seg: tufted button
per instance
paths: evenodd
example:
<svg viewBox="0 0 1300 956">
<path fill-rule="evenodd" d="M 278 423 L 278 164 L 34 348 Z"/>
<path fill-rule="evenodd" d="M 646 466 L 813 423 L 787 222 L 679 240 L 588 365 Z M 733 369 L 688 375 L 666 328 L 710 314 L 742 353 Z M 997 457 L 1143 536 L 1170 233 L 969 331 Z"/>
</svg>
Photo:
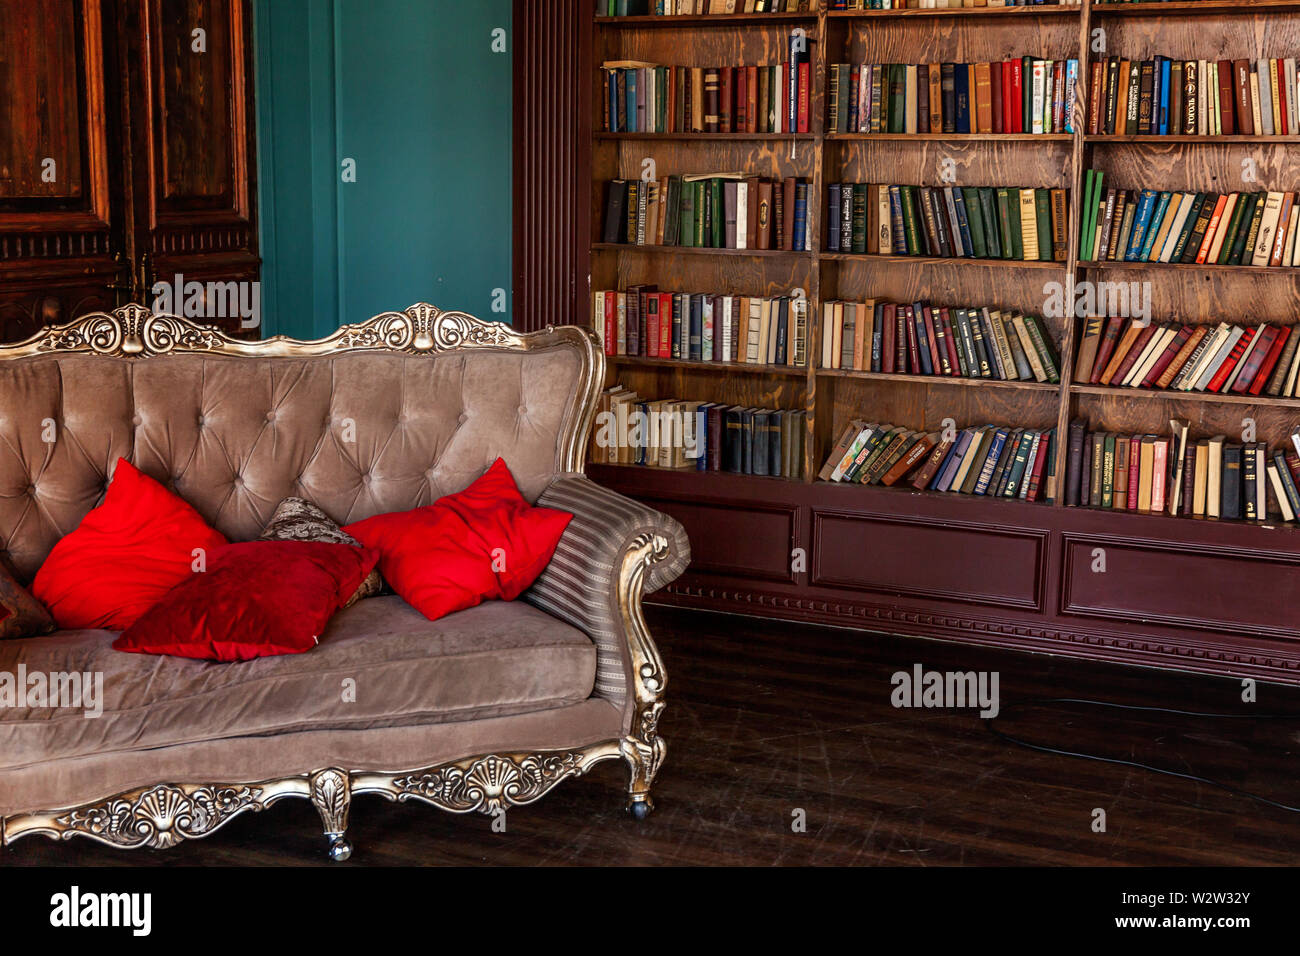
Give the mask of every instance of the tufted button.
<svg viewBox="0 0 1300 956">
<path fill-rule="evenodd" d="M 518 408 L 518 413 L 521 415 L 525 415 L 528 410 L 526 405 L 521 404 Z"/>
<path fill-rule="evenodd" d="M 206 426 L 206 419 L 204 416 L 200 415 L 197 420 L 198 427 L 202 428 Z"/>
<path fill-rule="evenodd" d="M 237 487 L 244 487 L 244 480 L 242 476 L 236 475 L 232 483 Z"/>
<path fill-rule="evenodd" d="M 142 425 L 143 420 L 139 413 L 133 416 L 132 422 L 134 426 L 138 426 Z"/>
<path fill-rule="evenodd" d="M 266 415 L 266 422 L 274 422 L 276 419 L 276 413 L 273 411 L 269 411 Z"/>
<path fill-rule="evenodd" d="M 25 494 L 30 497 L 35 497 L 37 490 L 35 484 L 29 484 L 25 490 Z"/>
<path fill-rule="evenodd" d="M 362 479 L 363 483 L 368 486 L 372 483 L 372 478 L 370 474 L 365 474 Z"/>
<path fill-rule="evenodd" d="M 458 417 L 458 422 L 463 425 L 468 419 L 468 415 L 463 411 Z"/>
</svg>

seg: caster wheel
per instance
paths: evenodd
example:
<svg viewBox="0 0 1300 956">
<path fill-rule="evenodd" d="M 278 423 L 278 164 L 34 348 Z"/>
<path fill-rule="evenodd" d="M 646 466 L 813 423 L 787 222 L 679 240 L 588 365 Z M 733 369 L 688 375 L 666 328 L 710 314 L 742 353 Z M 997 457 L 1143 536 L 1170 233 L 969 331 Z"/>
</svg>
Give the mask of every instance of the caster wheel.
<svg viewBox="0 0 1300 956">
<path fill-rule="evenodd" d="M 634 819 L 638 821 L 644 821 L 650 814 L 653 810 L 653 803 L 649 797 L 633 801 L 628 805 L 627 809 Z"/>
<path fill-rule="evenodd" d="M 344 862 L 350 859 L 352 852 L 352 845 L 342 838 L 337 838 L 331 844 L 329 850 L 330 859 L 335 862 Z"/>
</svg>

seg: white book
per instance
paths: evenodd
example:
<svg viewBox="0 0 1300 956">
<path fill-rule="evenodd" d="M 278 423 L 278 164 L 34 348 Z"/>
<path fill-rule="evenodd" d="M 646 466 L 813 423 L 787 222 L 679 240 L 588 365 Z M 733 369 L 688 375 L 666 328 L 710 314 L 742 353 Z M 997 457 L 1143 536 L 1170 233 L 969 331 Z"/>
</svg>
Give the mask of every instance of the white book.
<svg viewBox="0 0 1300 956">
<path fill-rule="evenodd" d="M 1226 322 L 1221 322 L 1217 328 L 1209 335 L 1207 344 L 1195 366 L 1180 373 L 1176 385 L 1177 390 L 1190 391 L 1201 374 L 1214 358 L 1223 342 L 1230 332 L 1231 328 Z"/>
<path fill-rule="evenodd" d="M 1296 107 L 1297 86 L 1296 81 L 1296 57 L 1288 57 L 1283 60 L 1283 73 L 1285 84 L 1285 94 L 1284 103 L 1287 127 L 1288 132 L 1293 135 L 1297 132 Z"/>
<path fill-rule="evenodd" d="M 1254 131 L 1257 136 L 1262 129 L 1262 124 L 1259 74 L 1257 69 L 1250 70 L 1249 88 Z"/>
<path fill-rule="evenodd" d="M 1043 134 L 1043 126 L 1042 119 L 1044 99 L 1045 67 L 1044 61 L 1034 60 L 1032 67 L 1031 134 Z"/>
<path fill-rule="evenodd" d="M 1270 69 L 1270 59 L 1264 58 L 1257 61 L 1255 74 L 1259 92 L 1259 105 L 1261 125 L 1256 127 L 1256 134 L 1273 135 L 1274 131 L 1272 112 L 1272 81 L 1273 75 Z"/>
<path fill-rule="evenodd" d="M 1242 336 L 1246 331 L 1244 327 L 1237 326 L 1230 328 L 1218 349 L 1211 358 L 1210 362 L 1206 365 L 1190 390 L 1203 391 Z"/>
<path fill-rule="evenodd" d="M 726 295 L 721 298 L 721 305 L 722 313 L 719 321 L 715 315 L 715 352 L 719 353 L 714 357 L 723 362 L 730 362 L 732 341 L 734 334 L 734 296 Z"/>
<path fill-rule="evenodd" d="M 1163 248 L 1158 261 L 1166 263 L 1170 262 L 1179 235 L 1193 204 L 1192 199 L 1193 194 L 1185 193 L 1181 197 L 1178 211 L 1168 234 Z"/>
<path fill-rule="evenodd" d="M 619 292 L 617 296 L 616 306 L 617 324 L 617 355 L 627 355 L 627 314 L 626 293 Z"/>
<path fill-rule="evenodd" d="M 1211 127 L 1207 132 L 1213 135 L 1220 135 L 1222 131 L 1220 113 L 1221 105 L 1219 91 L 1218 65 L 1216 61 L 1209 64 L 1210 81 L 1207 92 L 1211 101 L 1211 109 L 1210 113 Z"/>
<path fill-rule="evenodd" d="M 1291 507 L 1282 481 L 1279 475 L 1276 464 L 1270 461 L 1266 466 L 1269 480 L 1273 488 L 1284 521 L 1295 521 L 1295 514 Z"/>
<path fill-rule="evenodd" d="M 821 368 L 828 370 L 838 368 L 838 363 L 833 348 L 835 336 L 834 331 L 834 320 L 835 306 L 833 302 L 827 300 L 823 305 L 823 313 L 821 327 Z"/>
<path fill-rule="evenodd" d="M 877 253 L 885 255 L 892 254 L 892 222 L 888 190 L 882 187 L 877 190 L 878 198 L 878 216 L 879 228 Z"/>
<path fill-rule="evenodd" d="M 1284 386 L 1279 396 L 1284 397 L 1294 397 L 1296 392 L 1297 384 L 1297 376 L 1300 375 L 1300 348 L 1293 355 Z"/>
<path fill-rule="evenodd" d="M 1270 191 L 1266 196 L 1264 211 L 1251 261 L 1251 266 L 1267 266 L 1270 260 L 1274 236 L 1277 228 L 1283 200 L 1283 193 Z"/>
<path fill-rule="evenodd" d="M 599 291 L 594 294 L 592 325 L 595 333 L 600 343 L 602 352 L 604 351 L 605 341 L 605 323 L 604 318 L 606 295 L 611 293 Z"/>
<path fill-rule="evenodd" d="M 1212 103 L 1212 99 L 1209 94 L 1209 80 L 1208 65 L 1206 60 L 1202 59 L 1197 61 L 1197 76 L 1199 80 L 1197 92 L 1197 128 L 1191 132 L 1203 135 L 1207 133 L 1209 119 L 1208 114 Z"/>
<path fill-rule="evenodd" d="M 1145 377 L 1150 368 L 1164 351 L 1170 341 L 1178 332 L 1173 328 L 1164 328 L 1152 335 L 1144 349 L 1121 383 L 1122 386 L 1136 387 Z"/>
<path fill-rule="evenodd" d="M 748 215 L 748 193 L 749 183 L 743 179 L 736 183 L 736 249 L 747 249 Z"/>
</svg>

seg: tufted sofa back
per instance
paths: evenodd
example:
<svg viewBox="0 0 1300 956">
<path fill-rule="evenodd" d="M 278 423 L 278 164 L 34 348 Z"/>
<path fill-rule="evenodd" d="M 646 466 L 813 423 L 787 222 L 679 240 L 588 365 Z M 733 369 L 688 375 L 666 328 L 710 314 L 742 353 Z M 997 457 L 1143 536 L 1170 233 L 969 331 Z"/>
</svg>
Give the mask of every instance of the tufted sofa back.
<svg viewBox="0 0 1300 956">
<path fill-rule="evenodd" d="M 581 452 L 590 423 L 598 358 L 587 333 L 572 328 L 523 337 L 493 324 L 423 306 L 351 327 L 320 343 L 238 343 L 171 317 L 153 317 L 143 310 L 80 319 L 80 332 L 69 337 L 70 326 L 0 351 L 0 546 L 22 579 L 30 579 L 55 543 L 100 502 L 119 456 L 176 491 L 230 540 L 256 538 L 279 502 L 290 495 L 310 499 L 341 523 L 420 506 L 467 486 L 499 456 L 504 457 L 526 497 L 533 501 L 557 473 L 581 469 Z M 121 325 L 103 337 L 105 319 Z M 99 339 L 87 319 L 101 323 Z"/>
</svg>

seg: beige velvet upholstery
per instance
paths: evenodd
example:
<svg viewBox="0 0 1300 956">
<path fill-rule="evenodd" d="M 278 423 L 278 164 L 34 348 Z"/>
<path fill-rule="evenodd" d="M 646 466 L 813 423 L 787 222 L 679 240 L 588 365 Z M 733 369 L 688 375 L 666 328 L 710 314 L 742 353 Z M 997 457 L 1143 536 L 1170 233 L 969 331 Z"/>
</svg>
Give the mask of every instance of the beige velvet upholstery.
<svg viewBox="0 0 1300 956">
<path fill-rule="evenodd" d="M 534 501 L 557 471 L 558 435 L 576 426 L 573 387 L 580 361 L 574 349 L 560 348 L 523 353 L 474 352 L 416 356 L 376 352 L 304 360 L 190 355 L 166 356 L 142 362 L 101 356 L 44 357 L 0 364 L 0 539 L 21 580 L 29 581 L 57 539 L 70 532 L 101 499 L 118 456 L 177 491 L 232 541 L 255 539 L 281 500 L 292 495 L 308 499 L 342 525 L 385 512 L 408 510 L 465 488 L 501 455 L 527 498 Z M 41 439 L 51 422 L 59 439 L 50 445 Z"/>
<path fill-rule="evenodd" d="M 65 631 L 37 639 L 0 642 L 0 671 L 14 673 L 24 664 L 28 673 L 100 673 L 104 675 L 103 715 L 89 720 L 81 710 L 0 708 L 0 770 L 24 768 L 50 760 L 170 746 L 235 737 L 288 732 L 463 721 L 561 706 L 585 700 L 592 694 L 596 661 L 595 646 L 582 632 L 525 603 L 493 601 L 431 623 L 397 596 L 366 599 L 336 616 L 309 653 L 265 658 L 236 665 L 113 651 L 111 632 Z M 345 699 L 344 679 L 355 680 L 355 700 Z"/>
</svg>

